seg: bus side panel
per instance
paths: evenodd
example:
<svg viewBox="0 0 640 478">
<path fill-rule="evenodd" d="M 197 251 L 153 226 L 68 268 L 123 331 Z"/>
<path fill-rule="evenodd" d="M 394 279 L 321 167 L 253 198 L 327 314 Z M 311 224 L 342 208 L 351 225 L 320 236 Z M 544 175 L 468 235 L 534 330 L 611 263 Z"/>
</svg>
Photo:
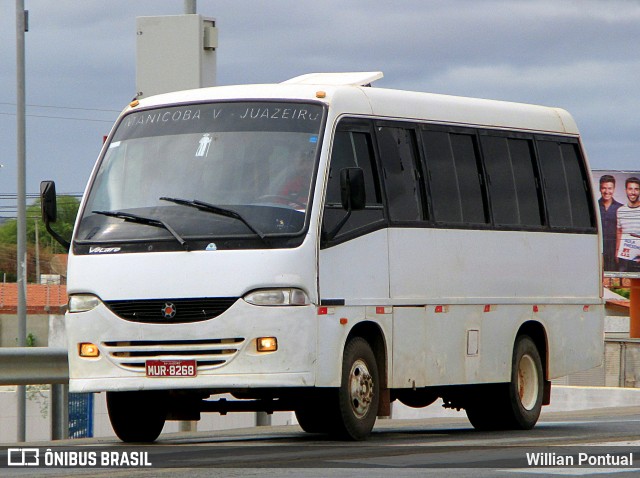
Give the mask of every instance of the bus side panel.
<svg viewBox="0 0 640 478">
<path fill-rule="evenodd" d="M 440 303 L 464 302 L 469 303 L 536 303 L 599 303 L 600 283 L 598 247 L 598 236 L 594 234 L 560 234 L 535 232 L 467 230 L 424 228 L 389 229 L 390 294 L 392 299 L 414 299 Z"/>
<path fill-rule="evenodd" d="M 321 300 L 332 299 L 344 299 L 348 305 L 350 300 L 358 300 L 361 304 L 366 303 L 374 305 L 379 301 L 388 302 L 389 294 L 389 271 L 387 230 L 380 230 L 320 251 L 319 275 L 320 295 Z"/>
<path fill-rule="evenodd" d="M 402 388 L 414 386 L 504 382 L 510 379 L 512 349 L 519 329 L 527 320 L 541 323 L 548 338 L 549 379 L 598 365 L 603 355 L 603 313 L 599 292 L 597 235 L 426 229 L 389 229 L 391 302 L 405 306 L 394 308 L 393 364 L 393 386 Z M 422 309 L 414 305 L 427 304 Z"/>
<path fill-rule="evenodd" d="M 344 348 L 350 335 L 365 322 L 378 328 L 383 337 L 386 348 L 386 368 L 388 372 L 388 383 L 392 383 L 391 344 L 391 337 L 393 336 L 394 320 L 391 307 L 361 306 L 348 306 L 344 307 L 328 307 L 328 314 L 318 316 L 318 351 L 315 374 L 317 387 L 340 387 L 341 379 L 342 361 Z M 419 353 L 420 349 L 416 349 L 414 353 Z M 371 326 L 366 328 L 371 331 Z"/>
<path fill-rule="evenodd" d="M 510 380 L 513 345 L 520 327 L 527 322 L 534 321 L 541 324 L 548 339 L 548 380 L 600 365 L 603 356 L 602 307 L 597 305 L 558 304 L 536 305 L 487 304 L 467 305 L 428 305 L 424 307 L 394 307 L 392 378 L 392 388 L 405 388 L 447 385 L 506 382 Z"/>
<path fill-rule="evenodd" d="M 433 375 L 427 364 L 432 360 L 437 353 L 431 348 L 432 344 L 429 340 L 429 332 L 427 324 L 425 307 L 394 307 L 393 312 L 394 324 L 392 346 L 392 361 L 391 388 L 403 388 L 426 387 Z"/>
<path fill-rule="evenodd" d="M 429 305 L 422 307 L 394 307 L 393 367 L 393 388 L 406 388 L 428 386 L 499 382 L 509 381 L 510 372 L 511 350 L 504 345 L 513 341 L 511 331 L 516 321 L 509 319 L 525 312 L 526 306 L 502 306 L 486 312 L 483 305 Z"/>
<path fill-rule="evenodd" d="M 601 365 L 604 358 L 604 325 L 603 321 L 604 309 L 603 305 L 591 305 L 587 307 L 576 305 L 571 308 L 559 306 L 543 306 L 539 315 L 543 317 L 548 336 L 550 361 L 548 369 L 549 379 L 553 379 Z"/>
<path fill-rule="evenodd" d="M 316 386 L 339 386 L 342 361 L 342 352 L 349 332 L 357 323 L 367 319 L 378 322 L 385 335 L 385 340 L 389 347 L 391 343 L 391 314 L 379 316 L 375 314 L 376 305 L 383 306 L 389 303 L 389 283 L 387 230 L 380 230 L 320 251 L 319 256 L 319 290 L 321 302 L 331 300 L 338 303 L 344 301 L 346 307 L 329 307 L 327 316 L 318 316 L 318 360 Z M 341 318 L 347 319 L 347 325 L 338 323 Z M 386 360 L 391 358 L 390 349 Z"/>
</svg>

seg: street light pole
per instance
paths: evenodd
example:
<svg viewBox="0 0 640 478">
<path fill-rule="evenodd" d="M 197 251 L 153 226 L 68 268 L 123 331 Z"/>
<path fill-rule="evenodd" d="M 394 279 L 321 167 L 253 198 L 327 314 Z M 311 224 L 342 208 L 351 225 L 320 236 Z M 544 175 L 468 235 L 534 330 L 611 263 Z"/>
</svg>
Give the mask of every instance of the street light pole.
<svg viewBox="0 0 640 478">
<path fill-rule="evenodd" d="M 26 20 L 26 12 L 24 6 L 24 0 L 16 0 L 16 31 L 17 83 L 17 211 L 17 273 L 18 305 L 17 309 L 18 319 L 18 347 L 26 347 L 26 209 L 26 110 L 25 65 L 25 33 L 27 29 Z M 24 442 L 26 437 L 26 389 L 23 385 L 17 387 L 17 442 Z"/>
</svg>

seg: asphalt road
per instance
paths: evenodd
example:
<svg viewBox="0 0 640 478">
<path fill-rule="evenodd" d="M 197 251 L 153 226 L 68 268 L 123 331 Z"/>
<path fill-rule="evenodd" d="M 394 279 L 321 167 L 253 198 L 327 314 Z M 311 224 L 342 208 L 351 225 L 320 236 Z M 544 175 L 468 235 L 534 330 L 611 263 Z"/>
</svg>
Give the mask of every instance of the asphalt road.
<svg viewBox="0 0 640 478">
<path fill-rule="evenodd" d="M 226 430 L 218 433 L 202 432 L 164 435 L 154 446 L 127 446 L 112 439 L 88 439 L 35 443 L 20 445 L 39 449 L 40 464 L 55 454 L 59 460 L 93 456 L 99 465 L 102 453 L 113 454 L 117 460 L 140 458 L 153 465 L 130 468 L 82 468 L 6 467 L 7 457 L 4 448 L 0 472 L 1 477 L 79 476 L 102 477 L 156 476 L 165 477 L 299 477 L 351 476 L 358 477 L 413 477 L 424 476 L 463 477 L 618 476 L 640 476 L 640 407 L 545 413 L 532 431 L 479 432 L 473 430 L 465 418 L 438 418 L 422 420 L 379 420 L 370 439 L 365 442 L 339 442 L 317 435 L 306 434 L 296 426 L 265 427 L 237 430 Z M 538 459 L 537 467 L 531 463 Z"/>
</svg>

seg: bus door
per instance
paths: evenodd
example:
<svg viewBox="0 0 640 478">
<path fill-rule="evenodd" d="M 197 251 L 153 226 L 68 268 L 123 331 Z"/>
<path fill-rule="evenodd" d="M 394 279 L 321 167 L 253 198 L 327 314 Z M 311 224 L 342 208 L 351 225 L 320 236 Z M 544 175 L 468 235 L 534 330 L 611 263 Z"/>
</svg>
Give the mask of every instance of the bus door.
<svg viewBox="0 0 640 478">
<path fill-rule="evenodd" d="M 375 305 L 382 299 L 387 304 L 389 296 L 389 283 L 387 234 L 378 172 L 375 166 L 372 127 L 371 122 L 358 120 L 341 120 L 334 137 L 330 161 L 330 167 L 323 216 L 319 271 L 320 297 L 325 300 L 344 300 L 347 306 L 351 303 Z M 348 213 L 342 206 L 340 180 L 340 171 L 344 168 L 362 168 L 365 181 L 366 204 L 364 209 L 352 211 L 347 220 L 343 221 Z"/>
</svg>

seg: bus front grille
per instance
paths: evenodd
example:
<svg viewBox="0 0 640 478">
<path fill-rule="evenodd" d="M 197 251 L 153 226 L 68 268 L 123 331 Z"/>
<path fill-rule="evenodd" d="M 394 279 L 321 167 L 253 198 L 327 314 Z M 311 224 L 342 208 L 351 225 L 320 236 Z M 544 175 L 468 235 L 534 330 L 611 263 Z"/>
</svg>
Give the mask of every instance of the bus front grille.
<svg viewBox="0 0 640 478">
<path fill-rule="evenodd" d="M 235 338 L 191 340 L 142 341 L 111 341 L 101 343 L 102 347 L 106 352 L 110 360 L 120 367 L 133 371 L 145 372 L 145 364 L 147 360 L 165 360 L 196 359 L 198 371 L 221 367 L 233 359 L 241 348 L 245 340 L 244 338 L 234 337 Z"/>
<path fill-rule="evenodd" d="M 104 302 L 111 311 L 122 319 L 135 322 L 172 324 L 202 321 L 214 318 L 222 314 L 234 304 L 238 299 L 237 297 L 218 297 L 220 298 L 159 299 L 137 300 L 113 300 Z"/>
</svg>

